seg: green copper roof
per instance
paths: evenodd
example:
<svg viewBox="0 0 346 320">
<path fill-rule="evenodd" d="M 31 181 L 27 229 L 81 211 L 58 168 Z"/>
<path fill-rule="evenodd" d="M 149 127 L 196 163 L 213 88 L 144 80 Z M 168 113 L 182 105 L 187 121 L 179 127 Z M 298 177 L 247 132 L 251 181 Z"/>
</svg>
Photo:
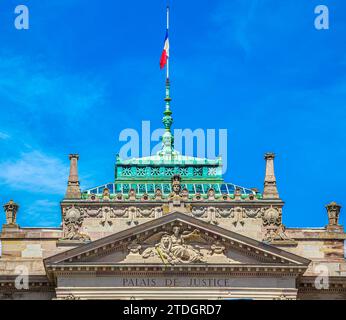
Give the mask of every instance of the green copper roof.
<svg viewBox="0 0 346 320">
<path fill-rule="evenodd" d="M 138 195 L 143 194 L 153 194 L 159 187 L 164 195 L 171 193 L 171 180 L 174 175 L 180 175 L 182 180 L 183 188 L 187 188 L 190 194 L 200 193 L 202 195 L 206 195 L 209 189 L 213 188 L 218 195 L 224 194 L 233 195 L 238 187 L 242 195 L 255 194 L 257 193 L 250 189 L 236 186 L 236 185 L 224 182 L 222 174 L 222 161 L 220 157 L 215 159 L 210 159 L 191 157 L 182 155 L 174 149 L 174 138 L 171 131 L 171 127 L 173 123 L 172 112 L 170 108 L 170 84 L 167 78 L 166 85 L 165 108 L 163 122 L 165 128 L 165 132 L 162 137 L 162 149 L 155 155 L 147 157 L 135 158 L 124 160 L 117 156 L 115 170 L 115 182 L 84 191 L 84 196 L 91 193 L 100 195 L 106 187 L 108 188 L 111 194 L 121 193 L 126 194 L 133 188 Z"/>
</svg>

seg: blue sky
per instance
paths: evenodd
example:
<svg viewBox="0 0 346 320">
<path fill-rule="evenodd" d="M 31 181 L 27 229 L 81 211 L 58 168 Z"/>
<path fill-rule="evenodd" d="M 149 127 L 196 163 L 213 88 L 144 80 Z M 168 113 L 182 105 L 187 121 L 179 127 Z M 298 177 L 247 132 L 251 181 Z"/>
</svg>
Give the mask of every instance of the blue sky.
<svg viewBox="0 0 346 320">
<path fill-rule="evenodd" d="M 322 226 L 328 223 L 324 205 L 334 200 L 346 206 L 345 180 L 346 138 L 346 2 L 342 0 L 279 0 L 221 0 L 171 1 L 171 75 L 175 128 L 228 129 L 228 169 L 225 180 L 244 186 L 262 188 L 264 172 L 263 154 L 268 151 L 276 152 L 276 172 L 280 194 L 285 203 L 283 219 L 287 226 Z M 0 200 L 4 204 L 12 198 L 21 205 L 17 220 L 21 226 L 60 226 L 59 202 L 65 192 L 68 170 L 68 153 L 80 153 L 79 169 L 83 188 L 113 181 L 115 156 L 123 144 L 119 140 L 119 133 L 126 128 L 141 129 L 141 120 L 150 120 L 153 129 L 161 127 L 164 89 L 164 74 L 158 67 L 165 31 L 165 1 L 63 0 L 10 0 L 0 2 Z M 317 31 L 314 27 L 314 7 L 319 4 L 328 5 L 330 12 L 330 30 Z M 30 12 L 30 29 L 19 31 L 14 28 L 14 8 L 20 4 L 28 5 Z M 346 212 L 342 212 L 341 223 L 345 223 Z M 5 220 L 2 213 L 0 223 Z"/>
</svg>

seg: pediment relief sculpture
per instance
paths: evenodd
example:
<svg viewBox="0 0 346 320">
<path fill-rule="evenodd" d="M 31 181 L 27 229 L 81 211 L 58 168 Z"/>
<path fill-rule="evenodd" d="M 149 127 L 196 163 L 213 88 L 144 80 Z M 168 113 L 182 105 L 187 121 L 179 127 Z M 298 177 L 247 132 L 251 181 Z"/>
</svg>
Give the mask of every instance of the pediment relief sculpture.
<svg viewBox="0 0 346 320">
<path fill-rule="evenodd" d="M 124 263 L 161 263 L 173 265 L 180 264 L 211 263 L 240 263 L 227 257 L 227 251 L 226 246 L 219 241 L 215 241 L 215 239 L 211 238 L 202 237 L 198 229 L 192 231 L 188 230 L 184 230 L 179 226 L 173 226 L 171 230 L 158 232 L 144 239 L 137 239 L 133 241 L 127 246 L 128 254 L 123 262 Z"/>
<path fill-rule="evenodd" d="M 204 240 L 200 237 L 198 229 L 191 232 L 187 231 L 181 232 L 179 226 L 175 226 L 172 233 L 164 232 L 160 234 L 160 241 L 152 247 L 145 249 L 141 256 L 145 259 L 155 256 L 157 256 L 166 264 L 189 263 L 193 263 L 197 262 L 201 263 L 206 262 L 204 255 L 200 250 L 199 246 L 195 244 L 194 245 L 188 244 L 191 242 L 204 242 Z"/>
</svg>

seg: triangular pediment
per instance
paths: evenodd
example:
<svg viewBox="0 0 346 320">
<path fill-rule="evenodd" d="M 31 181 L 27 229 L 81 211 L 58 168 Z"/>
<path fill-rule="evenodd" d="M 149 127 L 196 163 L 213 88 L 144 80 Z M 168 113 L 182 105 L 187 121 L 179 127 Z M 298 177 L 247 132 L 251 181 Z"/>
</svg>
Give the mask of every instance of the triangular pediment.
<svg viewBox="0 0 346 320">
<path fill-rule="evenodd" d="M 183 267 L 200 266 L 258 266 L 307 267 L 309 260 L 269 245 L 181 213 L 175 212 L 154 220 L 97 240 L 45 259 L 45 266 L 51 268 L 62 266 L 69 268 L 85 266 L 101 266 L 105 268 L 111 266 L 117 267 L 134 266 L 148 267 L 157 266 L 179 266 Z"/>
</svg>

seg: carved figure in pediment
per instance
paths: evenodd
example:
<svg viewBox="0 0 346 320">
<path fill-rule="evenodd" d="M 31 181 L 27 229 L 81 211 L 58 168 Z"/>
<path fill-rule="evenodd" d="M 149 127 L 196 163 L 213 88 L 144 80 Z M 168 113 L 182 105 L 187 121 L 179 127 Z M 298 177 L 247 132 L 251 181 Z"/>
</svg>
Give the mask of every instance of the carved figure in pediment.
<svg viewBox="0 0 346 320">
<path fill-rule="evenodd" d="M 226 246 L 222 245 L 220 241 L 217 241 L 216 243 L 211 246 L 211 255 L 224 255 L 225 247 Z"/>
<path fill-rule="evenodd" d="M 132 254 L 139 254 L 139 253 L 141 249 L 141 245 L 139 244 L 138 244 L 137 240 L 132 241 L 129 245 L 128 248 L 128 249 L 131 255 Z"/>
<path fill-rule="evenodd" d="M 181 232 L 180 226 L 173 226 L 172 233 L 164 232 L 161 233 L 159 242 L 152 247 L 147 248 L 143 253 L 142 257 L 146 259 L 150 257 L 157 256 L 165 263 L 168 263 L 173 265 L 179 263 L 198 263 L 205 262 L 205 258 L 197 245 L 193 246 L 186 243 L 189 242 L 204 242 L 204 240 L 200 235 L 198 230 Z M 147 239 L 146 242 L 151 240 Z M 154 235 L 155 238 L 158 235 Z"/>
</svg>

